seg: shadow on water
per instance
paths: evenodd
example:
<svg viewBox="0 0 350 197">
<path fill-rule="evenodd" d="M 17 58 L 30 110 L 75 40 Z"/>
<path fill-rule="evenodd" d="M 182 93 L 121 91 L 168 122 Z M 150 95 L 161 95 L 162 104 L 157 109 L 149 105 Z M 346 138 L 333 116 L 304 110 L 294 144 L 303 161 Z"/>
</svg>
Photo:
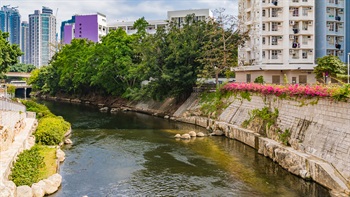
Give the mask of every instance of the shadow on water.
<svg viewBox="0 0 350 197">
<path fill-rule="evenodd" d="M 237 141 L 222 137 L 215 137 L 197 138 L 189 140 L 174 140 L 174 133 L 184 133 L 192 130 L 206 132 L 203 128 L 171 121 L 147 115 L 130 112 L 120 112 L 115 115 L 99 113 L 97 109 L 89 107 L 61 103 L 45 102 L 52 112 L 63 117 L 72 124 L 73 132 L 71 138 L 75 145 L 65 147 L 66 159 L 61 166 L 61 173 L 63 177 L 62 188 L 54 196 L 195 196 L 323 196 L 329 196 L 328 190 L 313 182 L 307 182 L 287 172 L 275 163 L 259 154 L 253 149 Z"/>
</svg>

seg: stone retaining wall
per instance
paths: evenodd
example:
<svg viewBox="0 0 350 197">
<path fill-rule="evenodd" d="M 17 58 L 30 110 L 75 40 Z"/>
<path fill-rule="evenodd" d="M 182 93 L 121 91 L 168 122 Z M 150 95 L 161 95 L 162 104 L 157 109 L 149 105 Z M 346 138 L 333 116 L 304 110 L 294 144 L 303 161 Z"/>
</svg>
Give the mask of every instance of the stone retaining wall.
<svg viewBox="0 0 350 197">
<path fill-rule="evenodd" d="M 231 104 L 221 114 L 217 120 L 209 120 L 204 117 L 190 115 L 199 108 L 187 102 L 187 112 L 181 113 L 175 113 L 178 120 L 207 127 L 211 127 L 214 131 L 219 130 L 223 131 L 226 136 L 240 141 L 258 150 L 259 153 L 269 157 L 291 172 L 304 178 L 310 178 L 327 187 L 335 190 L 349 192 L 350 174 L 350 103 L 342 102 L 336 102 L 326 99 L 301 100 L 297 101 L 280 99 L 274 96 L 262 97 L 264 96 L 252 96 L 252 100 L 248 101 L 243 99 L 231 98 Z M 273 140 L 261 136 L 256 132 L 241 128 L 240 125 L 251 116 L 248 113 L 254 109 L 261 109 L 266 106 L 272 109 L 277 108 L 279 113 L 277 124 L 282 130 L 289 129 L 291 133 L 289 141 L 292 147 L 287 147 Z M 192 99 L 193 104 L 199 103 Z"/>
</svg>

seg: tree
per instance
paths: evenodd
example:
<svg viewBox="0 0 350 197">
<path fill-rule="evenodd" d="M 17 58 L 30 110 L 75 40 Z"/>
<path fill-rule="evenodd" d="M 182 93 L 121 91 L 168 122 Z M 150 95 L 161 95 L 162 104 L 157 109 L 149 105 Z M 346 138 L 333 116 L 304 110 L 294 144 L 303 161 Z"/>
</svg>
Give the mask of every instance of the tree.
<svg viewBox="0 0 350 197">
<path fill-rule="evenodd" d="M 337 75 L 342 74 L 344 74 L 346 71 L 346 67 L 343 62 L 342 62 L 338 56 L 329 55 L 317 59 L 317 65 L 314 69 L 314 73 L 316 74 L 316 79 L 318 79 L 319 80 L 324 78 L 324 76 L 336 79 L 338 78 Z"/>
<path fill-rule="evenodd" d="M 7 39 L 9 35 L 8 33 L 2 32 L 0 30 L 0 74 L 2 74 L 7 71 L 10 66 L 16 64 L 18 61 L 18 57 L 22 55 L 23 54 L 20 49 L 18 45 L 14 44 L 13 45 L 8 42 Z"/>
<path fill-rule="evenodd" d="M 13 72 L 26 72 L 28 73 L 34 70 L 35 69 L 37 68 L 34 65 L 30 64 L 26 64 L 18 63 L 19 64 L 12 65 L 10 66 L 10 70 L 8 71 Z"/>
<path fill-rule="evenodd" d="M 209 78 L 215 76 L 217 86 L 218 84 L 218 79 L 219 75 L 233 67 L 237 66 L 238 48 L 239 46 L 244 44 L 248 37 L 248 32 L 242 32 L 237 29 L 237 20 L 234 16 L 224 14 L 225 9 L 219 9 L 215 11 L 216 16 L 215 19 L 211 18 L 208 22 L 205 34 L 207 40 L 202 48 L 201 55 L 198 59 L 198 61 L 205 65 L 202 71 L 200 76 L 204 78 Z"/>
</svg>

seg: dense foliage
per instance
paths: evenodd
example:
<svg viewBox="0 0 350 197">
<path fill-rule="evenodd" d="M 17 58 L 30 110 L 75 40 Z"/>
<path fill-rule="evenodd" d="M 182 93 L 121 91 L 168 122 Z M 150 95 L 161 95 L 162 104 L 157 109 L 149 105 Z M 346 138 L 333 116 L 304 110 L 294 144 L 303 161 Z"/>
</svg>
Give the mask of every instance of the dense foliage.
<svg viewBox="0 0 350 197">
<path fill-rule="evenodd" d="M 19 153 L 18 158 L 15 163 L 11 173 L 10 178 L 16 185 L 16 186 L 27 185 L 31 186 L 34 182 L 35 183 L 39 181 L 39 176 L 40 172 L 39 169 L 43 167 L 45 165 L 44 162 L 44 158 L 40 155 L 38 146 L 34 146 L 33 148 L 29 150 L 24 150 L 20 155 Z"/>
<path fill-rule="evenodd" d="M 61 117 L 48 117 L 40 119 L 38 127 L 35 133 L 34 134 L 36 142 L 37 143 L 43 145 L 57 145 L 61 142 L 62 142 L 64 138 L 64 134 L 69 130 L 70 126 L 71 125 L 67 122 Z"/>
<path fill-rule="evenodd" d="M 50 111 L 45 105 L 39 104 L 33 101 L 27 100 L 23 100 L 22 102 L 26 107 L 28 111 L 31 111 L 36 112 L 37 116 L 39 119 L 39 123 L 37 129 L 34 134 L 36 138 L 36 143 L 43 145 L 57 145 L 61 142 L 62 142 L 64 138 L 64 134 L 70 129 L 70 124 L 63 119 L 62 117 L 58 116 L 56 116 L 50 112 Z"/>
<path fill-rule="evenodd" d="M 47 117 L 54 117 L 55 115 L 51 113 L 51 112 L 45 105 L 39 104 L 31 100 L 23 100 L 21 101 L 26 107 L 27 111 L 36 112 L 36 117 L 40 119 L 40 118 Z"/>
<path fill-rule="evenodd" d="M 11 65 L 9 71 L 10 72 L 27 72 L 27 73 L 32 71 L 37 68 L 33 65 L 31 64 L 27 64 L 17 63 L 19 64 Z"/>
<path fill-rule="evenodd" d="M 337 75 L 345 74 L 346 72 L 346 67 L 343 62 L 342 62 L 338 56 L 329 55 L 317 59 L 317 65 L 314 69 L 314 73 L 316 74 L 316 78 L 320 80 L 324 80 L 325 77 L 329 77 L 331 80 L 331 78 L 336 79 L 338 78 Z"/>
<path fill-rule="evenodd" d="M 122 96 L 129 99 L 144 99 L 149 98 L 160 100 L 166 97 L 174 97 L 178 98 L 191 92 L 197 81 L 197 77 L 202 71 L 207 62 L 201 60 L 210 49 L 210 54 L 219 53 L 225 53 L 227 58 L 225 62 L 225 67 L 231 67 L 235 65 L 230 57 L 237 52 L 238 44 L 243 42 L 244 36 L 239 31 L 234 32 L 219 25 L 213 25 L 213 21 L 197 21 L 194 15 L 190 15 L 180 24 L 170 21 L 167 27 L 158 27 L 155 35 L 146 34 L 147 21 L 143 18 L 136 21 L 134 27 L 138 32 L 133 35 L 127 35 L 121 28 L 113 31 L 103 38 L 101 43 L 95 43 L 82 39 L 77 39 L 66 45 L 54 56 L 49 66 L 33 71 L 29 83 L 33 85 L 33 89 L 52 94 L 61 93 L 83 95 L 93 92 L 104 95 L 113 95 Z M 224 34 L 226 38 L 233 38 L 226 44 L 226 48 L 222 48 L 223 42 L 219 40 L 215 44 L 215 38 L 209 33 L 215 30 L 218 32 L 216 37 Z M 216 47 L 220 47 L 219 52 L 207 47 L 212 44 Z"/>
<path fill-rule="evenodd" d="M 8 68 L 12 65 L 16 64 L 18 61 L 18 57 L 22 55 L 22 53 L 18 45 L 13 45 L 8 42 L 10 41 L 7 41 L 9 34 L 0 31 L 0 75 L 1 75 L 5 72 L 7 72 Z"/>
<path fill-rule="evenodd" d="M 225 85 L 222 89 L 223 92 L 250 92 L 255 93 L 253 92 L 259 93 L 263 95 L 275 95 L 281 97 L 296 97 L 303 98 L 308 97 L 306 98 L 321 97 L 329 97 L 337 101 L 347 101 L 350 97 L 350 85 L 346 84 L 334 86 L 328 86 L 316 85 L 310 86 L 308 85 L 304 86 L 296 84 L 292 85 L 266 85 L 254 83 L 231 83 Z"/>
</svg>

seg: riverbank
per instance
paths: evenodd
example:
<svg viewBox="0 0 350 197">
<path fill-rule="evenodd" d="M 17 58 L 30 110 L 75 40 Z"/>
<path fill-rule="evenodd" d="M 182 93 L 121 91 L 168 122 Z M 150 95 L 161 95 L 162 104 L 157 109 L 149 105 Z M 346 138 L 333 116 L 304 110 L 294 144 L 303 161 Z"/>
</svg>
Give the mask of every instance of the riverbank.
<svg viewBox="0 0 350 197">
<path fill-rule="evenodd" d="M 238 140 L 256 149 L 259 153 L 269 157 L 286 169 L 292 173 L 306 179 L 311 179 L 332 190 L 335 195 L 339 192 L 345 195 L 349 195 L 347 172 L 347 164 L 345 160 L 350 157 L 338 158 L 336 149 L 333 151 L 335 155 L 331 161 L 329 151 L 326 158 L 319 157 L 317 154 L 321 155 L 326 151 L 335 147 L 331 143 L 337 142 L 341 136 L 324 133 L 320 134 L 316 132 L 318 127 L 322 127 L 321 132 L 332 132 L 323 124 L 330 123 L 323 120 L 330 117 L 326 116 L 322 120 L 318 120 L 320 116 L 314 117 L 318 114 L 325 114 L 322 110 L 334 109 L 348 113 L 346 104 L 342 103 L 335 103 L 325 100 L 318 101 L 318 107 L 313 105 L 301 105 L 296 101 L 280 100 L 274 97 L 268 98 L 268 102 L 259 96 L 253 96 L 252 102 L 242 99 L 233 100 L 231 104 L 220 114 L 216 120 L 209 119 L 203 116 L 199 109 L 199 101 L 197 93 L 193 93 L 185 102 L 181 104 L 177 103 L 173 100 L 169 99 L 164 102 L 143 102 L 139 103 L 117 102 L 103 102 L 103 100 L 92 100 L 51 97 L 45 96 L 41 98 L 52 100 L 93 105 L 105 110 L 113 112 L 115 110 L 129 110 L 146 113 L 189 123 L 212 129 L 216 133 L 221 133 L 230 138 Z M 280 112 L 278 119 L 279 125 L 291 129 L 291 136 L 289 140 L 293 146 L 286 146 L 279 142 L 262 136 L 256 131 L 249 129 L 244 129 L 240 127 L 244 120 L 249 119 L 249 112 L 256 108 L 262 108 L 267 105 L 278 108 Z M 316 140 L 323 145 L 316 145 L 310 144 L 310 139 L 324 138 L 327 135 L 328 140 Z M 349 128 L 346 121 L 341 128 Z M 316 146 L 324 146 L 326 148 L 320 149 Z M 311 122 L 307 127 L 304 122 Z M 339 169 L 339 164 L 346 165 Z M 300 140 L 300 136 L 304 136 L 304 140 Z M 320 108 L 321 111 L 311 111 Z M 347 130 L 341 130 L 344 134 Z M 333 113 L 331 114 L 337 116 L 337 114 Z M 106 99 L 109 101 L 113 99 Z"/>
<path fill-rule="evenodd" d="M 43 126 L 42 121 L 38 121 L 46 115 L 53 120 L 54 115 L 49 112 L 47 108 L 43 108 L 36 105 L 33 109 L 33 104 L 31 104 L 32 109 L 28 113 L 25 106 L 19 103 L 15 103 L 21 108 L 9 108 L 0 112 L 1 120 L 0 141 L 0 151 L 1 155 L 0 160 L 0 197 L 23 196 L 42 196 L 51 194 L 57 191 L 60 186 L 63 178 L 58 174 L 60 162 L 64 161 L 64 153 L 58 145 L 47 146 L 44 142 L 40 142 L 40 145 L 36 145 L 37 130 Z M 50 127 L 52 131 L 45 129 L 46 136 L 42 135 L 46 140 L 51 139 L 50 135 L 57 136 L 56 134 L 50 132 L 57 132 L 57 123 Z M 65 135 L 63 132 L 62 139 L 70 134 L 70 130 L 65 129 Z"/>
</svg>

